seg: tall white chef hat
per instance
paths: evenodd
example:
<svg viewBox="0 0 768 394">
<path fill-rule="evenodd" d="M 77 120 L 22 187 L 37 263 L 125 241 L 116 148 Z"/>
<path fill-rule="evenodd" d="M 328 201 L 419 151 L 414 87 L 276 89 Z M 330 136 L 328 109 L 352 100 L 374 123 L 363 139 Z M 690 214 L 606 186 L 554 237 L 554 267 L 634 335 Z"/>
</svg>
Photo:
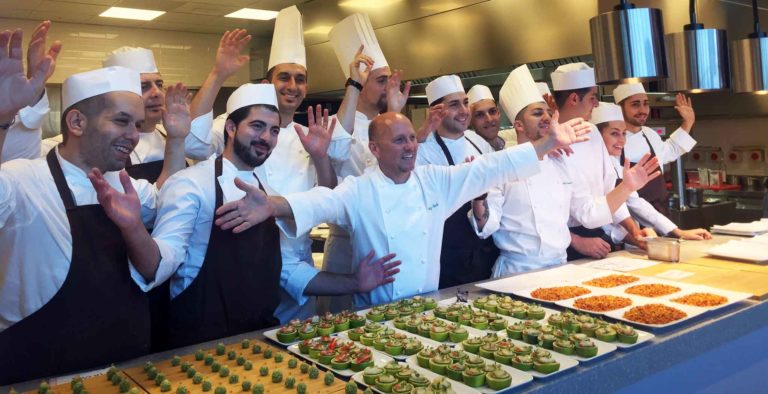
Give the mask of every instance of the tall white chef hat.
<svg viewBox="0 0 768 394">
<path fill-rule="evenodd" d="M 272 84 L 258 84 L 246 83 L 237 88 L 228 98 L 226 107 L 227 113 L 231 114 L 237 110 L 248 106 L 260 104 L 269 105 L 276 107 L 278 106 L 275 88 Z"/>
<path fill-rule="evenodd" d="M 135 70 L 124 67 L 115 66 L 74 74 L 65 79 L 62 89 L 62 106 L 64 110 L 81 101 L 92 97 L 111 92 L 118 91 L 124 91 L 137 94 L 140 98 L 142 96 L 140 74 Z"/>
<path fill-rule="evenodd" d="M 628 84 L 623 84 L 619 85 L 615 88 L 613 92 L 614 98 L 615 103 L 619 103 L 625 99 L 636 94 L 646 93 L 646 92 L 642 83 L 630 83 Z"/>
<path fill-rule="evenodd" d="M 495 100 L 492 95 L 491 91 L 487 86 L 478 84 L 473 86 L 467 93 L 469 104 L 470 106 L 479 101 L 484 100 Z"/>
<path fill-rule="evenodd" d="M 430 105 L 437 100 L 453 93 L 464 92 L 464 88 L 461 79 L 456 75 L 445 75 L 440 77 L 439 77 L 429 83 L 426 87 L 426 93 L 428 102 Z"/>
<path fill-rule="evenodd" d="M 598 106 L 592 110 L 592 114 L 590 120 L 590 122 L 596 125 L 602 123 L 612 121 L 624 121 L 623 113 L 622 112 L 621 107 L 615 104 L 606 102 L 600 102 Z"/>
<path fill-rule="evenodd" d="M 500 105 L 509 119 L 514 120 L 521 111 L 530 104 L 540 102 L 544 102 L 543 98 L 526 64 L 522 65 L 513 70 L 508 76 L 501 89 L 499 95 L 499 99 Z"/>
<path fill-rule="evenodd" d="M 105 67 L 119 66 L 129 68 L 141 73 L 157 73 L 158 71 L 152 51 L 144 48 L 124 46 L 113 51 L 107 58 L 102 61 L 102 66 Z"/>
<path fill-rule="evenodd" d="M 372 58 L 374 62 L 372 67 L 375 69 L 388 66 L 387 61 L 380 47 L 373 29 L 369 18 L 367 14 L 355 13 L 344 19 L 333 27 L 329 33 L 329 39 L 342 69 L 346 77 L 349 78 L 349 65 L 354 59 L 357 52 L 361 45 L 365 46 L 362 53 Z M 361 69 L 364 69 L 365 65 L 361 65 Z"/>
<path fill-rule="evenodd" d="M 292 63 L 298 64 L 306 67 L 306 57 L 303 32 L 302 18 L 301 14 L 296 6 L 292 6 L 283 9 L 279 12 L 276 18 L 268 67 L 270 69 L 279 64 Z"/>
<path fill-rule="evenodd" d="M 536 82 L 536 85 L 540 93 L 542 97 L 543 96 L 546 94 L 551 95 L 551 92 L 548 86 L 545 82 Z"/>
<path fill-rule="evenodd" d="M 558 91 L 572 90 L 596 86 L 594 70 L 586 64 L 582 62 L 560 65 L 551 75 L 553 86 L 553 90 Z"/>
</svg>

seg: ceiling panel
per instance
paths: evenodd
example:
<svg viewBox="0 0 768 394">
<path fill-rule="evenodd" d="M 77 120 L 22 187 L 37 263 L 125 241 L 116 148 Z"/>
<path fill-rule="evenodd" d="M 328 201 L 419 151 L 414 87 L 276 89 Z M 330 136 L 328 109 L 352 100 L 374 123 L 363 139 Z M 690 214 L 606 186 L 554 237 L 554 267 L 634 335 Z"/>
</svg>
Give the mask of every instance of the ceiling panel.
<svg viewBox="0 0 768 394">
<path fill-rule="evenodd" d="M 0 2 L 0 10 L 12 9 L 23 10 L 33 10 L 37 8 L 44 0 L 30 0 L 28 1 L 18 1 L 14 2 L 8 1 L 4 1 Z"/>
</svg>

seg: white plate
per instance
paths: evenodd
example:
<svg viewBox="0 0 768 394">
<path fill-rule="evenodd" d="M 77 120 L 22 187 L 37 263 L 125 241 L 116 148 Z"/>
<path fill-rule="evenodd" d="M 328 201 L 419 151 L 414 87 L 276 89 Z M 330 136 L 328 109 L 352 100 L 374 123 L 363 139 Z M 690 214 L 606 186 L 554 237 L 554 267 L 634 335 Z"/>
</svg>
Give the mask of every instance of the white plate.
<svg viewBox="0 0 768 394">
<path fill-rule="evenodd" d="M 481 392 L 462 383 L 445 377 L 445 379 L 451 383 L 451 387 L 453 394 L 476 394 Z M 370 389 L 376 393 L 387 394 L 375 387 L 375 385 L 370 385 L 366 384 L 363 378 L 363 372 L 361 371 L 352 376 L 352 379 L 356 382 L 364 386 L 372 388 Z M 442 376 L 421 368 L 417 372 L 430 380 L 430 382 L 436 378 Z"/>
<path fill-rule="evenodd" d="M 651 328 L 661 328 L 679 324 L 695 317 L 707 311 L 706 309 L 671 303 L 663 300 L 647 299 L 649 300 L 628 307 L 605 313 L 605 316 L 628 323 L 635 326 L 639 326 Z M 663 304 L 677 309 L 686 313 L 687 317 L 664 324 L 651 324 L 641 323 L 623 318 L 623 314 L 635 306 L 647 305 L 648 304 Z"/>
<path fill-rule="evenodd" d="M 709 255 L 730 259 L 744 260 L 749 262 L 760 263 L 768 261 L 768 249 L 764 243 L 758 242 L 752 242 L 744 240 L 739 241 L 731 240 L 726 243 L 715 246 L 706 250 Z"/>
<path fill-rule="evenodd" d="M 499 364 L 502 369 L 509 373 L 512 379 L 512 382 L 510 386 L 502 390 L 497 391 L 493 390 L 486 386 L 471 389 L 481 393 L 487 394 L 494 393 L 505 392 L 533 381 L 533 376 L 530 374 L 502 364 Z M 415 355 L 408 358 L 407 362 L 411 369 L 417 371 L 425 376 L 429 376 L 428 374 L 435 376 L 441 376 L 428 369 L 419 366 Z M 470 388 L 470 387 L 452 379 L 445 377 L 451 382 L 452 386 L 455 384 Z"/>
<path fill-rule="evenodd" d="M 311 363 L 321 365 L 341 376 L 350 377 L 357 373 L 349 369 L 341 370 L 333 369 L 330 364 L 324 364 L 319 362 L 319 360 L 313 359 L 307 354 L 301 354 L 297 344 L 288 346 L 287 350 L 299 357 L 310 362 Z M 393 358 L 387 355 L 372 349 L 372 359 L 375 365 L 382 365 L 394 360 Z"/>
<path fill-rule="evenodd" d="M 496 313 L 499 316 L 510 324 L 518 323 L 522 321 L 529 320 L 533 319 L 520 319 Z M 536 320 L 538 321 L 545 321 L 553 314 L 558 313 L 558 311 L 549 308 L 543 307 L 541 308 L 545 311 L 545 316 L 541 319 Z M 439 306 L 449 306 L 457 302 L 452 298 L 450 299 L 443 300 L 438 303 Z M 483 310 L 472 305 L 472 301 L 465 303 L 471 307 L 476 310 Z M 487 331 L 494 331 L 489 328 Z M 503 331 L 502 329 L 497 331 Z"/>
<path fill-rule="evenodd" d="M 560 369 L 554 372 L 547 374 L 542 373 L 535 370 L 527 371 L 520 371 L 529 374 L 538 379 L 547 378 L 554 376 L 566 370 L 576 367 L 580 363 L 573 358 L 551 350 L 547 350 L 551 353 L 552 358 L 560 364 Z M 509 339 L 509 340 L 518 345 L 530 345 L 520 341 Z M 458 344 L 455 348 L 461 350 L 463 350 L 462 344 Z M 539 346 L 531 345 L 535 349 Z M 510 366 L 511 368 L 516 369 L 516 368 Z M 491 359 L 487 359 L 492 361 Z"/>
<path fill-rule="evenodd" d="M 425 347 L 428 346 L 435 348 L 441 345 L 441 343 L 404 330 L 393 328 L 395 332 L 405 334 L 409 338 L 414 338 L 420 341 Z M 394 356 L 387 354 L 389 356 L 399 361 L 404 361 L 410 356 L 404 355 Z M 342 332 L 338 334 L 338 337 L 346 340 L 350 340 L 347 332 Z M 360 346 L 367 347 L 375 351 L 377 350 L 372 346 L 367 346 L 358 341 L 354 341 Z"/>
</svg>

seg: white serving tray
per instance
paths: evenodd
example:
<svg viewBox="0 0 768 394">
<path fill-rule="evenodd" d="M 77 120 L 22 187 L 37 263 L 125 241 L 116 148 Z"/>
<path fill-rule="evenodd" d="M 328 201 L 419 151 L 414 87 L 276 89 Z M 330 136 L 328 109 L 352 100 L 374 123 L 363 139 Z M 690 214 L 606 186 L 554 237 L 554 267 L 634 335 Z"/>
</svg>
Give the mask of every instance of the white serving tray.
<svg viewBox="0 0 768 394">
<path fill-rule="evenodd" d="M 392 327 L 396 332 L 404 334 L 410 338 L 414 338 L 420 341 L 425 347 L 427 346 L 436 348 L 442 344 L 442 343 L 435 341 L 417 334 L 412 333 Z M 410 356 L 406 355 L 393 356 L 385 352 L 381 352 L 399 361 L 404 361 Z M 346 340 L 350 340 L 347 332 L 342 332 L 338 334 L 338 337 Z M 367 347 L 374 351 L 378 351 L 372 346 L 368 346 L 364 345 L 358 341 L 354 341 L 360 346 Z"/>
<path fill-rule="evenodd" d="M 679 304 L 670 305 L 671 303 L 664 300 L 654 299 L 648 299 L 631 306 L 606 313 L 605 316 L 628 323 L 635 326 L 640 326 L 650 328 L 661 328 L 668 327 L 682 323 L 691 319 L 707 311 L 706 309 Z M 623 318 L 623 314 L 635 306 L 647 305 L 648 304 L 661 304 L 675 308 L 686 313 L 688 315 L 681 319 L 664 324 L 651 324 L 641 323 Z"/>
<path fill-rule="evenodd" d="M 547 350 L 551 353 L 552 358 L 560 364 L 560 369 L 554 372 L 547 374 L 542 373 L 535 370 L 527 371 L 520 371 L 529 374 L 538 379 L 548 378 L 556 375 L 569 369 L 576 367 L 579 363 L 576 359 L 551 350 Z M 530 345 L 523 342 L 515 340 L 509 340 L 518 345 Z M 463 350 L 461 343 L 455 347 L 458 349 Z M 531 345 L 535 349 L 539 346 Z M 511 368 L 516 369 L 516 368 L 510 366 Z"/>
<path fill-rule="evenodd" d="M 293 344 L 287 348 L 288 351 L 301 358 L 315 364 L 321 365 L 341 376 L 350 377 L 357 373 L 350 369 L 340 370 L 332 368 L 330 364 L 326 364 L 319 362 L 319 360 L 309 357 L 309 355 L 301 354 L 297 344 Z M 388 355 L 372 349 L 372 359 L 375 365 L 383 365 L 394 360 L 393 358 Z"/>
<path fill-rule="evenodd" d="M 451 387 L 453 394 L 476 394 L 481 392 L 462 383 L 445 377 L 445 379 L 451 383 Z M 356 382 L 370 388 L 376 393 L 387 394 L 375 387 L 375 385 L 370 385 L 366 384 L 363 378 L 363 371 L 353 374 L 352 379 Z M 417 370 L 409 365 L 413 369 L 431 381 L 442 375 L 440 375 L 428 370 L 422 368 Z"/>
<path fill-rule="evenodd" d="M 527 384 L 533 380 L 533 376 L 530 374 L 502 364 L 499 364 L 502 369 L 509 373 L 512 379 L 512 382 L 510 386 L 502 390 L 496 391 L 486 386 L 475 388 L 471 388 L 459 382 L 446 377 L 451 383 L 453 387 L 454 384 L 463 386 L 481 393 L 488 394 L 506 392 L 520 386 Z M 407 362 L 411 369 L 417 371 L 425 376 L 429 376 L 428 374 L 435 376 L 441 376 L 429 370 L 419 366 L 415 355 L 408 358 Z"/>
<path fill-rule="evenodd" d="M 520 319 L 509 316 L 501 315 L 503 314 L 495 313 L 505 320 L 509 324 L 518 323 L 527 319 Z M 536 320 L 539 321 L 546 321 L 552 314 L 559 313 L 556 310 L 548 308 L 542 306 L 543 311 L 544 310 L 545 314 L 544 318 Z M 450 299 L 443 300 L 438 303 L 439 306 L 448 306 L 456 303 L 453 297 Z M 473 310 L 482 310 L 472 305 L 471 301 L 465 304 L 472 307 Z M 489 328 L 487 331 L 494 331 Z M 540 302 L 535 302 L 538 304 Z M 502 329 L 498 331 L 503 331 Z M 433 313 L 432 311 L 429 312 Z"/>
</svg>

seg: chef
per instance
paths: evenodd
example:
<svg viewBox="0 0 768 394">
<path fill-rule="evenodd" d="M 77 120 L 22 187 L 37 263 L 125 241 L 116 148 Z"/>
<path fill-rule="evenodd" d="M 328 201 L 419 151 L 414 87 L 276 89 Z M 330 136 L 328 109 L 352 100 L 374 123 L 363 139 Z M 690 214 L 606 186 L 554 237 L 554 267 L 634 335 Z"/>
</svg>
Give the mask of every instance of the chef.
<svg viewBox="0 0 768 394">
<path fill-rule="evenodd" d="M 598 93 L 593 69 L 584 63 L 571 63 L 558 67 L 551 75 L 553 90 L 553 96 L 563 121 L 576 117 L 580 117 L 589 120 L 593 109 L 598 105 Z M 637 245 L 645 245 L 639 240 L 645 236 L 640 228 L 632 221 L 626 206 L 622 205 L 614 214 L 613 223 L 621 223 L 622 226 L 615 226 L 612 233 L 607 234 L 605 229 L 587 229 L 573 217 L 570 222 L 572 242 L 568 250 L 568 261 L 584 257 L 603 258 L 611 251 L 618 248 L 617 244 L 623 241 Z M 571 156 L 567 158 L 568 165 L 591 195 L 605 195 L 615 187 L 616 175 L 604 144 L 603 145 L 598 129 L 594 128 L 589 135 L 590 139 L 587 143 L 575 145 Z"/>
<path fill-rule="evenodd" d="M 507 183 L 500 187 L 491 189 L 483 205 L 475 204 L 470 220 L 480 236 L 485 238 L 491 235 L 501 252 L 493 268 L 493 278 L 566 263 L 566 250 L 571 241 L 568 225 L 569 216 L 576 218 L 588 228 L 596 228 L 611 223 L 612 215 L 633 191 L 643 185 L 648 177 L 645 167 L 639 166 L 626 170 L 626 179 L 608 194 L 593 196 L 573 181 L 574 177 L 563 156 L 555 157 L 544 157 L 541 163 L 541 172 L 524 180 Z M 519 143 L 535 141 L 548 134 L 551 118 L 551 111 L 539 91 L 527 67 L 523 65 L 511 72 L 500 91 L 500 103 L 508 118 L 513 119 Z"/>
<path fill-rule="evenodd" d="M 420 146 L 420 153 L 417 158 L 417 165 L 431 164 L 445 166 L 451 166 L 463 163 L 484 154 L 495 151 L 483 138 L 473 131 L 467 129 L 470 118 L 468 99 L 460 79 L 455 75 L 444 75 L 427 84 L 426 91 L 430 106 L 442 104 L 446 114 L 435 131 L 430 134 Z M 446 220 L 442 243 L 440 278 L 440 288 L 449 287 L 490 278 L 492 264 L 498 255 L 498 250 L 491 240 L 480 239 L 475 233 L 468 222 L 466 216 L 471 207 L 471 201 L 467 200 L 464 205 Z M 483 192 L 471 198 L 484 198 Z"/>
<path fill-rule="evenodd" d="M 498 108 L 491 92 L 487 86 L 478 84 L 473 86 L 467 93 L 468 101 L 471 115 L 470 124 L 471 129 L 480 136 L 496 151 L 502 150 L 507 146 L 507 142 L 499 136 L 500 121 L 501 113 Z"/>
<path fill-rule="evenodd" d="M 163 123 L 163 115 L 165 100 L 164 81 L 158 70 L 152 51 L 144 48 L 132 47 L 121 47 L 111 53 L 101 64 L 105 67 L 119 66 L 132 69 L 140 73 L 141 81 L 142 97 L 144 101 L 145 121 L 142 126 L 139 143 L 130 155 L 125 169 L 134 179 L 145 179 L 152 183 L 156 182 L 163 168 L 163 162 L 166 143 L 170 137 Z M 198 120 L 192 123 L 191 129 L 183 141 L 186 157 L 196 160 L 207 159 L 210 148 L 210 125 Z M 47 153 L 51 148 L 63 140 L 63 134 L 43 141 L 43 154 Z"/>
<path fill-rule="evenodd" d="M 376 166 L 377 160 L 368 147 L 368 128 L 372 119 L 392 106 L 391 111 L 400 112 L 406 103 L 410 84 L 402 92 L 399 88 L 401 72 L 397 71 L 390 87 L 390 79 L 393 74 L 380 47 L 369 18 L 367 14 L 355 13 L 336 24 L 329 33 L 328 37 L 345 77 L 345 95 L 336 117 L 340 127 L 336 127 L 333 134 L 334 143 L 348 144 L 348 154 L 338 160 L 333 161 L 335 171 L 340 180 L 350 176 L 361 176 L 367 167 Z M 334 273 L 349 274 L 354 272 L 352 250 L 348 234 L 343 228 L 329 223 L 329 234 L 324 246 L 323 270 Z M 352 307 L 352 296 L 336 296 L 320 299 L 320 309 L 336 312 Z"/>
<path fill-rule="evenodd" d="M 149 344 L 149 319 L 145 292 L 162 278 L 156 278 L 157 262 L 146 264 L 129 263 L 135 239 L 150 236 L 143 227 L 154 220 L 156 189 L 146 181 L 130 179 L 122 170 L 129 155 L 138 142 L 144 114 L 139 73 L 123 67 L 111 67 L 72 75 L 64 81 L 62 89 L 62 124 L 65 142 L 49 152 L 46 157 L 33 160 L 18 159 L 4 164 L 0 175 L 0 272 L 4 272 L 0 284 L 0 345 L 5 355 L 0 362 L 0 384 L 80 370 L 136 357 L 147 352 Z M 14 101 L 0 100 L 0 121 L 7 119 L 3 114 L 12 113 L 36 100 L 42 92 L 44 78 L 55 57 L 49 52 L 27 83 L 21 64 L 21 31 L 17 30 L 11 39 L 11 48 L 0 56 L 4 64 L 0 85 L 14 93 Z M 176 87 L 169 92 L 167 100 L 173 100 L 167 112 L 173 119 L 169 133 L 179 133 L 182 140 L 189 127 L 187 108 L 184 104 L 186 89 Z M 115 207 L 116 195 L 98 194 L 106 184 L 131 192 L 137 220 L 128 223 Z M 167 160 L 164 174 L 171 175 L 170 167 L 183 167 L 183 145 L 167 144 L 166 154 L 179 160 Z M 3 32 L 0 41 L 6 40 L 11 32 Z"/>
<path fill-rule="evenodd" d="M 40 96 L 31 104 L 21 109 L 11 120 L 0 125 L 0 129 L 8 129 L 5 139 L 6 143 L 0 153 L 0 163 L 19 158 L 33 159 L 40 157 L 40 149 L 42 130 L 42 124 L 50 111 L 47 93 L 44 89 Z M 29 48 L 27 54 L 27 61 L 30 72 L 38 68 L 39 63 L 49 55 L 55 59 L 62 48 L 59 41 L 52 43 L 47 54 L 45 50 L 47 35 L 51 25 L 51 21 L 43 21 L 35 28 L 29 41 Z M 54 67 L 50 67 L 45 77 L 46 82 L 54 72 Z M 27 78 L 32 78 L 32 75 L 28 73 Z"/>
<path fill-rule="evenodd" d="M 282 228 L 293 235 L 302 234 L 321 222 L 335 223 L 350 231 L 355 259 L 359 261 L 372 250 L 375 256 L 385 256 L 393 252 L 402 263 L 395 281 L 368 292 L 355 295 L 355 304 L 360 307 L 383 303 L 437 289 L 440 275 L 440 245 L 445 220 L 471 198 L 495 185 L 528 177 L 538 172 L 540 159 L 550 151 L 582 140 L 581 135 L 590 127 L 577 118 L 566 124 L 554 125 L 547 136 L 537 141 L 479 157 L 474 162 L 450 166 L 429 165 L 415 166 L 418 146 L 415 132 L 409 120 L 400 113 L 387 112 L 374 118 L 369 129 L 370 147 L 378 162 L 378 167 L 370 168 L 361 177 L 348 177 L 336 189 L 316 188 L 307 192 L 279 197 L 267 197 L 256 188 L 241 184 L 237 184 L 248 191 L 244 199 L 227 204 L 216 212 L 222 216 L 216 222 L 224 228 L 246 229 L 270 216 L 281 218 L 295 218 L 295 222 L 279 221 Z"/>
<path fill-rule="evenodd" d="M 627 160 L 634 162 L 645 154 L 650 153 L 652 157 L 658 157 L 661 166 L 676 160 L 689 151 L 695 146 L 696 142 L 690 135 L 695 119 L 695 113 L 691 104 L 691 100 L 681 93 L 677 94 L 675 108 L 683 119 L 682 125 L 670 135 L 666 141 L 662 141 L 659 135 L 653 130 L 645 125 L 650 111 L 648 97 L 642 83 L 620 84 L 613 91 L 615 103 L 621 107 L 627 127 L 628 132 L 626 144 L 620 158 L 620 162 Z M 649 202 L 660 212 L 666 215 L 668 211 L 666 184 L 663 177 L 659 177 L 638 192 L 640 196 Z"/>
<path fill-rule="evenodd" d="M 622 152 L 626 147 L 627 133 L 624 115 L 622 113 L 622 108 L 615 104 L 601 102 L 598 107 L 593 110 L 592 119 L 601 134 L 615 169 L 618 178 L 622 179 L 622 170 L 623 165 L 619 162 Z M 632 216 L 642 224 L 653 229 L 660 234 L 690 240 L 711 239 L 711 234 L 703 229 L 682 230 L 665 216 L 659 212 L 647 201 L 636 193 L 632 193 L 627 201 L 627 206 Z"/>
</svg>

